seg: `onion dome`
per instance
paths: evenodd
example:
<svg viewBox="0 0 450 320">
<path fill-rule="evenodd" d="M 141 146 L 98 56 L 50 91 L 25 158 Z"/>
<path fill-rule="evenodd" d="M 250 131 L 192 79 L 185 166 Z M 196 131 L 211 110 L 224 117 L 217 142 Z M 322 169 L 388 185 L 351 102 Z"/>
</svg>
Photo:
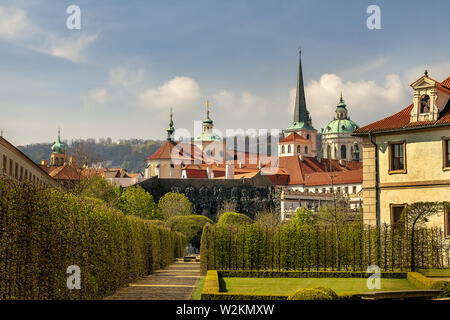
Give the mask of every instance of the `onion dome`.
<svg viewBox="0 0 450 320">
<path fill-rule="evenodd" d="M 337 133 L 351 133 L 360 127 L 348 117 L 348 111 L 345 103 L 342 96 L 342 91 L 341 93 L 340 100 L 336 108 L 335 112 L 336 114 L 334 120 L 333 120 L 327 124 L 322 133 L 324 134 Z"/>
<path fill-rule="evenodd" d="M 66 149 L 66 145 L 65 144 L 61 142 L 60 137 L 60 130 L 58 127 L 58 138 L 57 142 L 54 143 L 52 147 L 52 153 L 57 154 L 65 154 Z"/>
</svg>

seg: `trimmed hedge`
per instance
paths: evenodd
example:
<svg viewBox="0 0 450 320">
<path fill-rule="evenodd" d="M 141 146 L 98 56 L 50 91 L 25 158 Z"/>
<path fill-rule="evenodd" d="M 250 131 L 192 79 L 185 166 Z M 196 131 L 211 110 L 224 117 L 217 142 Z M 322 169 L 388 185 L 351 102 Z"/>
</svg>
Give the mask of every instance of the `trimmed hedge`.
<svg viewBox="0 0 450 320">
<path fill-rule="evenodd" d="M 435 289 L 440 290 L 449 282 L 443 281 L 439 281 L 428 278 L 417 272 L 408 272 L 407 275 L 407 280 L 412 284 L 418 288 L 423 289 Z"/>
<path fill-rule="evenodd" d="M 368 278 L 369 274 L 365 272 L 341 271 L 270 271 L 248 270 L 220 270 L 218 274 L 222 277 L 230 277 L 253 278 Z M 406 279 L 408 273 L 404 272 L 381 272 L 381 278 L 392 279 Z"/>
<path fill-rule="evenodd" d="M 369 265 L 378 265 L 382 271 L 398 271 L 405 272 L 411 270 L 411 235 L 409 230 L 397 230 L 387 225 L 376 226 L 357 224 L 347 224 L 339 226 L 321 226 L 299 225 L 293 223 L 274 227 L 269 227 L 256 224 L 246 224 L 238 226 L 215 224 L 217 225 L 205 225 L 201 241 L 201 269 L 203 274 L 208 270 L 288 270 L 317 271 L 323 270 L 342 271 L 365 271 Z M 419 268 L 441 268 L 446 267 L 450 260 L 450 252 L 445 245 L 444 236 L 440 228 L 416 229 L 415 240 L 415 265 Z"/>
<path fill-rule="evenodd" d="M 127 216 L 108 206 L 101 200 L 94 198 L 82 198 L 50 188 L 40 188 L 28 183 L 20 183 L 0 178 L 0 299 L 97 299 L 111 294 L 117 289 L 173 262 L 175 257 L 182 256 L 186 243 L 184 236 L 133 216 Z M 67 290 L 67 280 L 70 275 L 65 272 L 70 265 L 78 265 L 81 271 L 81 290 Z"/>
<path fill-rule="evenodd" d="M 293 293 L 293 294 L 289 295 L 287 300 L 333 300 L 332 296 L 331 296 L 326 292 L 322 290 L 311 288 L 302 288 Z"/>
<path fill-rule="evenodd" d="M 320 286 L 312 288 L 318 290 L 325 292 L 328 295 L 334 300 L 337 300 L 338 298 L 338 296 L 336 292 L 332 289 L 328 287 L 323 286 Z"/>
</svg>

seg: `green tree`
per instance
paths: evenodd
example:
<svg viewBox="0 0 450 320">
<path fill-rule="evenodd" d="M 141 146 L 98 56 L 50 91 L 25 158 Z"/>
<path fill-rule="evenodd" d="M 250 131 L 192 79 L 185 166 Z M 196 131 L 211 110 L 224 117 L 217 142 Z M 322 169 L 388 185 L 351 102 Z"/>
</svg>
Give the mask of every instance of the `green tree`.
<svg viewBox="0 0 450 320">
<path fill-rule="evenodd" d="M 133 215 L 138 216 L 145 219 L 158 219 L 162 218 L 157 206 L 153 199 L 152 195 L 146 192 L 142 187 L 138 186 L 132 186 L 125 189 L 125 190 L 119 198 L 118 207 L 122 212 L 128 215 Z"/>
<path fill-rule="evenodd" d="M 294 224 L 298 226 L 307 225 L 312 225 L 316 222 L 315 221 L 312 211 L 305 207 L 301 207 L 297 208 L 296 212 L 291 221 Z"/>
<path fill-rule="evenodd" d="M 252 223 L 252 219 L 245 215 L 246 214 L 241 214 L 234 212 L 224 212 L 220 217 L 218 221 L 218 225 L 236 225 L 236 226 L 247 223 Z"/>
<path fill-rule="evenodd" d="M 186 216 L 173 216 L 169 218 L 166 222 L 165 226 L 173 231 L 177 231 L 185 235 L 188 241 L 196 248 L 200 248 L 200 242 L 204 225 L 208 222 L 212 224 L 213 222 L 212 220 L 204 216 L 200 215 L 188 215 Z"/>
<path fill-rule="evenodd" d="M 106 203 L 113 207 L 117 207 L 120 195 L 121 195 L 121 187 L 113 185 L 104 179 L 98 176 L 93 176 L 86 179 L 83 179 L 75 186 L 74 191 L 75 194 L 82 197 L 91 197 L 103 200 Z"/>
<path fill-rule="evenodd" d="M 165 219 L 169 219 L 170 217 L 182 215 L 190 215 L 192 212 L 192 204 L 189 200 L 184 194 L 172 192 L 168 192 L 160 199 L 158 203 L 158 207 L 160 211 Z"/>
<path fill-rule="evenodd" d="M 405 223 L 407 228 L 410 229 L 411 235 L 410 241 L 411 243 L 411 253 L 411 270 L 415 272 L 415 234 L 418 227 L 424 227 L 431 217 L 437 215 L 441 212 L 443 208 L 443 204 L 438 202 L 416 202 L 408 205 L 404 209 L 402 217 Z"/>
<path fill-rule="evenodd" d="M 279 214 L 277 212 L 271 211 L 265 211 L 261 212 L 258 212 L 255 217 L 255 223 L 260 226 L 273 228 L 279 226 L 281 222 L 281 218 Z"/>
</svg>

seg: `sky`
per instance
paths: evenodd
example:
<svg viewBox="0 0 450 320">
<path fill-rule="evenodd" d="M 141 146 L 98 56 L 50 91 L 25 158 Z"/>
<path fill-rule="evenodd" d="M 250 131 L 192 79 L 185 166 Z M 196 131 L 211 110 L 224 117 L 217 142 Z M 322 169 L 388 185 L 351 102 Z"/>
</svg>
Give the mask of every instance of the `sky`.
<svg viewBox="0 0 450 320">
<path fill-rule="evenodd" d="M 307 104 L 314 126 L 319 132 L 332 119 L 341 89 L 351 118 L 362 126 L 398 111 L 412 102 L 412 90 L 409 85 L 427 69 L 431 78 L 441 81 L 450 76 L 449 1 L 384 1 L 344 0 L 340 1 L 290 0 L 204 0 L 118 1 L 112 0 L 82 1 L 0 0 L 0 126 L 6 139 L 17 145 L 55 141 L 59 126 L 63 140 L 83 138 L 142 139 L 165 139 L 171 107 L 176 130 L 183 128 L 193 132 L 194 122 L 205 119 L 205 101 L 210 100 L 211 117 L 217 129 L 225 133 L 227 129 L 284 129 L 292 124 L 298 67 L 298 47 L 302 47 L 302 63 Z M 368 29 L 366 23 L 370 15 L 366 12 L 368 5 L 379 5 L 382 29 Z M 66 11 L 71 4 L 79 6 L 81 14 L 81 29 L 67 29 L 66 22 L 70 15 Z"/>
</svg>

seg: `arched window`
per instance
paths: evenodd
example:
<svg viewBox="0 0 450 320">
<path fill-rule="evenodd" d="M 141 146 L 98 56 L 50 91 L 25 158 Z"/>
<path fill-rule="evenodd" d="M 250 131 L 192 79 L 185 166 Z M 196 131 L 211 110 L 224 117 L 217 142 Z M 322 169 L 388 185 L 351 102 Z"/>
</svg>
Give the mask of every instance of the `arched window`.
<svg viewBox="0 0 450 320">
<path fill-rule="evenodd" d="M 430 97 L 427 95 L 423 95 L 421 96 L 420 105 L 420 113 L 429 113 L 430 111 Z"/>
<path fill-rule="evenodd" d="M 301 147 L 299 144 L 297 147 L 297 153 L 299 153 L 300 155 L 301 151 Z"/>
<path fill-rule="evenodd" d="M 288 145 L 288 153 L 291 153 L 291 145 Z"/>
<path fill-rule="evenodd" d="M 307 134 L 307 140 L 311 139 L 310 138 L 310 136 L 311 135 Z"/>
<path fill-rule="evenodd" d="M 346 147 L 347 146 L 343 145 L 341 147 L 341 159 L 346 159 Z"/>
<path fill-rule="evenodd" d="M 327 147 L 327 158 L 330 159 L 331 159 L 331 147 L 329 144 Z"/>
<path fill-rule="evenodd" d="M 281 153 L 284 154 L 285 152 L 285 146 L 282 146 L 282 150 Z"/>
<path fill-rule="evenodd" d="M 305 146 L 305 154 L 309 153 L 308 152 L 308 148 L 309 147 Z"/>
</svg>

